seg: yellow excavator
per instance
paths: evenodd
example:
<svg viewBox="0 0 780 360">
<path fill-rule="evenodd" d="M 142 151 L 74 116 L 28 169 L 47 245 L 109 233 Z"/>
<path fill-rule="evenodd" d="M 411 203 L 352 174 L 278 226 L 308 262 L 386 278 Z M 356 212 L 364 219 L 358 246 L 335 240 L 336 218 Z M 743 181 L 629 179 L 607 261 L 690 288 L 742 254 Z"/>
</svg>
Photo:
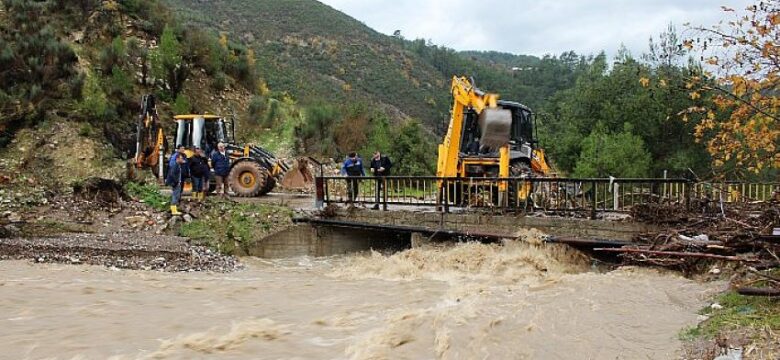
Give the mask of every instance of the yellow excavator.
<svg viewBox="0 0 780 360">
<path fill-rule="evenodd" d="M 174 116 L 176 131 L 173 149 L 183 145 L 188 158 L 193 155 L 195 146 L 204 149 L 207 155 L 217 148 L 217 143 L 224 143 L 230 160 L 230 171 L 227 181 L 232 191 L 239 197 L 251 197 L 264 195 L 272 191 L 278 182 L 288 189 L 307 188 L 315 182 L 309 168 L 309 158 L 296 159 L 291 167 L 284 160 L 276 158 L 271 152 L 259 146 L 251 144 L 238 145 L 235 140 L 235 121 L 231 118 L 210 114 L 185 114 Z M 153 174 L 159 178 L 164 174 L 167 166 L 168 141 L 166 137 L 156 109 L 154 96 L 147 95 L 142 98 L 141 113 L 137 124 L 136 153 L 131 165 L 133 169 L 151 169 Z M 185 182 L 185 191 L 189 190 L 189 184 Z"/>
<path fill-rule="evenodd" d="M 453 101 L 449 126 L 443 141 L 438 148 L 437 177 L 488 178 L 498 178 L 548 176 L 552 172 L 546 161 L 544 150 L 538 147 L 534 115 L 530 108 L 517 102 L 500 100 L 498 94 L 484 92 L 474 86 L 474 80 L 455 76 L 452 80 L 451 86 Z M 532 190 L 530 182 L 524 182 L 515 188 L 514 182 L 498 181 L 495 187 L 497 205 L 505 206 L 526 201 Z M 447 191 L 448 198 L 457 202 L 461 201 L 462 193 L 468 189 L 450 187 Z M 443 184 L 440 184 L 440 194 L 444 194 Z"/>
</svg>

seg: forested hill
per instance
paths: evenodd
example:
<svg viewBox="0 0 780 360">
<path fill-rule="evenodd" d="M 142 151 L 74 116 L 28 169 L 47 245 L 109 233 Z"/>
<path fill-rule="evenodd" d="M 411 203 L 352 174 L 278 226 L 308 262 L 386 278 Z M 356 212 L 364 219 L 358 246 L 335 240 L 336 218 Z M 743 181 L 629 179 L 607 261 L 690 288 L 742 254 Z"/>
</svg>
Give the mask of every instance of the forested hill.
<svg viewBox="0 0 780 360">
<path fill-rule="evenodd" d="M 414 117 L 429 125 L 435 122 L 445 121 L 449 94 L 449 82 L 447 77 L 418 56 L 405 50 L 402 44 L 390 37 L 379 33 L 350 17 L 314 0 L 279 0 L 267 1 L 245 0 L 164 0 L 176 9 L 178 17 L 186 24 L 194 24 L 227 34 L 229 38 L 254 49 L 259 67 L 259 74 L 271 89 L 287 91 L 304 104 L 323 102 L 341 104 L 353 101 L 364 101 L 382 106 L 384 110 L 395 117 Z"/>
</svg>

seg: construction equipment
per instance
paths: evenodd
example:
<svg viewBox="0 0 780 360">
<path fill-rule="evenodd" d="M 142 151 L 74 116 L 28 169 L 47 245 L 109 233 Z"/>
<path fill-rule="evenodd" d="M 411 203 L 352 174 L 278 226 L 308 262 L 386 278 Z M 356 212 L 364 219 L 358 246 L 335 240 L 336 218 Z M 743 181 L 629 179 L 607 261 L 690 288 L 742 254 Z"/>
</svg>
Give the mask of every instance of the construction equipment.
<svg viewBox="0 0 780 360">
<path fill-rule="evenodd" d="M 551 173 L 545 158 L 544 150 L 538 147 L 534 115 L 530 108 L 516 102 L 499 100 L 499 95 L 482 91 L 475 87 L 474 82 L 464 77 L 453 77 L 451 87 L 453 98 L 453 104 L 448 131 L 438 149 L 437 177 L 508 178 L 538 176 L 546 176 Z M 524 183 L 517 186 L 509 181 L 498 181 L 495 190 L 497 194 L 495 198 L 501 205 L 527 200 L 532 190 L 530 183 Z M 451 188 L 445 195 L 458 202 L 464 190 Z"/>
<path fill-rule="evenodd" d="M 129 167 L 129 172 L 130 178 L 134 178 L 136 169 L 150 168 L 155 176 L 159 178 L 164 172 L 164 157 L 168 149 L 168 144 L 164 134 L 164 130 L 162 125 L 159 120 L 159 116 L 157 112 L 155 99 L 153 95 L 143 95 L 141 102 L 141 113 L 137 121 L 136 144 L 136 151 Z"/>
<path fill-rule="evenodd" d="M 282 181 L 290 188 L 298 188 L 307 187 L 313 184 L 313 177 L 305 162 L 297 161 L 291 168 L 284 160 L 276 158 L 271 152 L 259 146 L 251 144 L 238 145 L 235 140 L 235 119 L 211 114 L 187 114 L 173 116 L 176 123 L 175 149 L 182 144 L 188 157 L 193 156 L 195 147 L 203 149 L 207 155 L 216 149 L 219 143 L 223 143 L 230 160 L 230 171 L 226 180 L 233 192 L 239 197 L 251 197 L 264 195 L 273 190 L 277 183 Z M 154 105 L 154 98 L 149 95 L 142 99 L 142 120 L 138 124 L 138 136 L 136 156 L 134 160 L 135 168 L 152 168 L 154 174 L 159 178 L 167 164 L 163 155 L 167 153 L 167 142 Z M 155 133 L 155 139 L 149 138 L 151 133 Z M 185 183 L 185 191 L 190 187 Z M 211 181 L 210 185 L 215 185 L 215 181 Z M 156 154 L 153 160 L 151 154 Z"/>
</svg>

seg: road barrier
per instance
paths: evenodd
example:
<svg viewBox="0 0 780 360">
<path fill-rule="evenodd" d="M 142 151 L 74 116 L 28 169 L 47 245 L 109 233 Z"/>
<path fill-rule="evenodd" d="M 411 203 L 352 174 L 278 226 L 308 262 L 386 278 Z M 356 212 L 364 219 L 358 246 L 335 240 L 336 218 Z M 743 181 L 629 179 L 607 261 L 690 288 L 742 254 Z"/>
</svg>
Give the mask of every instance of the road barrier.
<svg viewBox="0 0 780 360">
<path fill-rule="evenodd" d="M 577 212 L 588 213 L 592 216 L 599 212 L 629 212 L 634 205 L 648 203 L 689 205 L 692 199 L 705 199 L 728 202 L 741 201 L 767 201 L 780 193 L 780 184 L 774 183 L 695 183 L 685 179 L 559 178 L 461 178 L 396 176 L 380 177 L 352 177 L 330 176 L 316 178 L 317 205 L 338 204 L 350 204 L 375 205 L 386 210 L 389 206 L 422 207 L 432 207 L 440 211 L 448 212 L 454 209 L 478 209 L 501 212 L 528 212 L 541 210 L 546 212 L 563 213 Z"/>
</svg>

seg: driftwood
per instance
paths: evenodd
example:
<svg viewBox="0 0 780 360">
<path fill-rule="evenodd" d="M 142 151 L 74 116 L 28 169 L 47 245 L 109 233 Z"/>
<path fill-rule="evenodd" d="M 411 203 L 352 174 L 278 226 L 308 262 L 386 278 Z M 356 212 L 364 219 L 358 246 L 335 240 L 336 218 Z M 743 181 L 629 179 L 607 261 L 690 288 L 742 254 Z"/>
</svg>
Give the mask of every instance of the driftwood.
<svg viewBox="0 0 780 360">
<path fill-rule="evenodd" d="M 633 248 L 627 248 L 595 248 L 594 251 L 600 251 L 622 253 L 632 253 L 652 255 L 662 256 L 685 257 L 705 258 L 709 259 L 730 261 L 749 262 L 757 262 L 757 259 L 745 258 L 737 256 L 729 256 L 695 252 L 667 251 L 648 250 Z"/>
<path fill-rule="evenodd" d="M 780 297 L 780 289 L 774 288 L 762 288 L 746 287 L 738 288 L 737 291 L 740 295 L 755 296 L 776 297 Z"/>
</svg>

